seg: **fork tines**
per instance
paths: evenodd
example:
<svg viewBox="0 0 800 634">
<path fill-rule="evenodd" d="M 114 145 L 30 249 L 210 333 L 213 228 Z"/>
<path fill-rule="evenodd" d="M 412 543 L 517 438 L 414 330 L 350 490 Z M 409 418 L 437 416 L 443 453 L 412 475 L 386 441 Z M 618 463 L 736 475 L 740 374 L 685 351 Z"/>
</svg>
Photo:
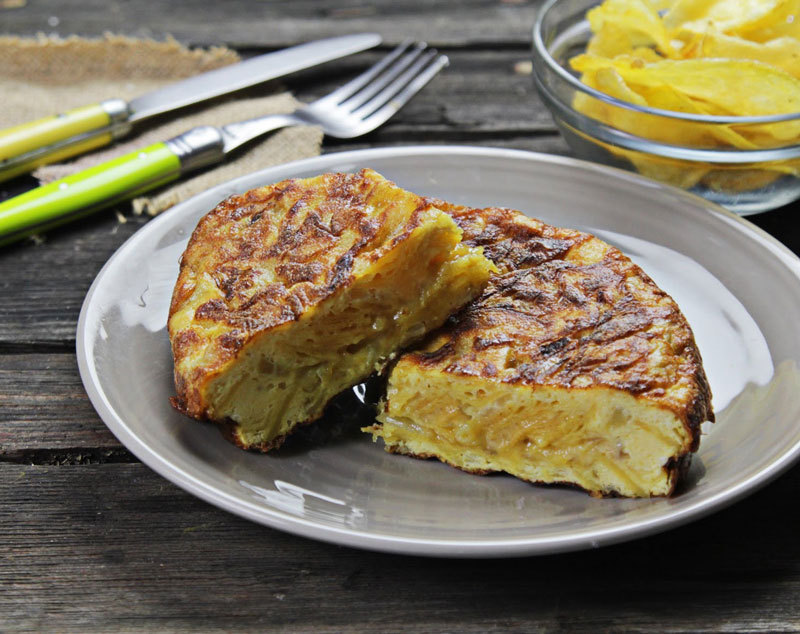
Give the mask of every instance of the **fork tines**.
<svg viewBox="0 0 800 634">
<path fill-rule="evenodd" d="M 353 116 L 376 127 L 386 120 L 404 106 L 407 101 L 431 80 L 440 70 L 448 65 L 449 61 L 445 55 L 440 55 L 436 49 L 430 49 L 422 42 L 405 41 L 385 57 L 366 71 L 324 98 L 347 110 Z"/>
</svg>

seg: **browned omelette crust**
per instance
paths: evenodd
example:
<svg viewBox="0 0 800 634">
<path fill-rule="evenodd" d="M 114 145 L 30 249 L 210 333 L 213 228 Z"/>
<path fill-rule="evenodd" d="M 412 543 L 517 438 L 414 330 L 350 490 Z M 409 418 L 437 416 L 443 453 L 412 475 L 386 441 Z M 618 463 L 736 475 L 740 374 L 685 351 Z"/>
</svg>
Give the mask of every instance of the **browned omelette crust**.
<svg viewBox="0 0 800 634">
<path fill-rule="evenodd" d="M 491 277 L 483 294 L 464 308 L 441 329 L 431 335 L 419 350 L 405 354 L 402 361 L 449 373 L 479 377 L 511 384 L 539 385 L 579 389 L 604 386 L 621 390 L 675 412 L 692 438 L 690 452 L 698 450 L 701 423 L 714 420 L 710 389 L 691 329 L 674 300 L 662 290 L 636 265 L 617 249 L 586 233 L 551 226 L 512 210 L 500 208 L 472 209 L 436 200 L 435 205 L 452 216 L 463 232 L 463 241 L 472 246 L 483 246 L 485 256 L 492 260 L 501 272 Z M 678 472 L 685 469 L 687 461 L 677 460 L 665 468 Z"/>
<path fill-rule="evenodd" d="M 175 366 L 176 395 L 172 404 L 183 413 L 202 420 L 210 418 L 199 388 L 227 365 L 254 336 L 299 318 L 306 310 L 351 284 L 354 261 L 374 261 L 405 238 L 421 223 L 421 214 L 430 208 L 430 201 L 417 197 L 417 209 L 403 223 L 391 218 L 392 206 L 376 215 L 370 205 L 380 188 L 397 187 L 369 169 L 355 174 L 327 174 L 308 180 L 291 179 L 227 198 L 200 220 L 181 259 L 179 276 L 171 299 L 169 328 Z M 216 298 L 204 302 L 195 310 L 191 328 L 174 329 L 172 316 L 192 299 L 201 276 L 212 276 Z M 186 364 L 189 356 L 202 354 L 203 363 Z M 267 270 L 272 282 L 265 285 L 258 282 Z M 196 328 L 208 327 L 210 331 L 201 337 Z M 273 440 L 266 449 L 280 444 L 282 437 Z"/>
</svg>

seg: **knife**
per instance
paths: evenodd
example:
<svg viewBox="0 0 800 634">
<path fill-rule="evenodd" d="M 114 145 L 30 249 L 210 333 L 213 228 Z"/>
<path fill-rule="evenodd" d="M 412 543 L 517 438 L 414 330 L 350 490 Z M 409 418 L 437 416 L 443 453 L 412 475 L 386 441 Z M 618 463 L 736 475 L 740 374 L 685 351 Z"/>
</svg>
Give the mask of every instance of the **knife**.
<svg viewBox="0 0 800 634">
<path fill-rule="evenodd" d="M 62 160 L 98 148 L 128 133 L 132 124 L 150 117 L 241 89 L 284 75 L 373 47 L 382 41 L 378 34 L 366 33 L 324 39 L 266 54 L 232 65 L 201 74 L 138 97 L 129 102 L 119 99 L 112 99 L 0 131 L 0 182 L 32 170 L 42 165 Z"/>
</svg>

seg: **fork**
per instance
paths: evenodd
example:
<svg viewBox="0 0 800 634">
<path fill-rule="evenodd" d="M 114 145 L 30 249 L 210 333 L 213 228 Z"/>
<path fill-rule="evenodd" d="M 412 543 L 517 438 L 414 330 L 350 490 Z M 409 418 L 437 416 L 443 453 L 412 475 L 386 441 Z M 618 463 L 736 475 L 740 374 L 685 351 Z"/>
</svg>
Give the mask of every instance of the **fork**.
<svg viewBox="0 0 800 634">
<path fill-rule="evenodd" d="M 302 125 L 317 125 L 328 135 L 337 138 L 351 138 L 363 135 L 379 127 L 398 111 L 448 63 L 447 57 L 421 43 L 406 41 L 360 75 L 327 95 L 288 114 L 269 115 L 220 127 L 199 126 L 164 142 L 160 142 L 32 190 L 0 203 L 0 245 L 40 232 L 132 197 L 176 179 L 188 172 L 222 161 L 230 152 L 267 133 L 283 127 Z"/>
</svg>

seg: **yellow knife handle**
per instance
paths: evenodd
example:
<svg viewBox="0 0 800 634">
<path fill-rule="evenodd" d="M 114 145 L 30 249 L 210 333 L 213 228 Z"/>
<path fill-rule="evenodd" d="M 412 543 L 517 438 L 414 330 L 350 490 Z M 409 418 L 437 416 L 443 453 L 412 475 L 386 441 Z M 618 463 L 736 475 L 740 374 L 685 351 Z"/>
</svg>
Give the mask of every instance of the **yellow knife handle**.
<svg viewBox="0 0 800 634">
<path fill-rule="evenodd" d="M 6 168 L 0 168 L 0 183 L 20 175 L 28 173 L 43 165 L 55 163 L 109 144 L 113 138 L 111 132 L 105 132 L 70 144 L 64 148 L 56 149 L 35 158 L 15 163 L 11 166 Z"/>
<path fill-rule="evenodd" d="M 103 103 L 77 108 L 58 115 L 19 125 L 0 132 L 0 182 L 43 165 L 68 158 L 109 143 L 121 130 L 113 131 L 112 126 L 122 123 L 128 118 L 127 104 L 121 100 L 110 100 Z"/>
</svg>

